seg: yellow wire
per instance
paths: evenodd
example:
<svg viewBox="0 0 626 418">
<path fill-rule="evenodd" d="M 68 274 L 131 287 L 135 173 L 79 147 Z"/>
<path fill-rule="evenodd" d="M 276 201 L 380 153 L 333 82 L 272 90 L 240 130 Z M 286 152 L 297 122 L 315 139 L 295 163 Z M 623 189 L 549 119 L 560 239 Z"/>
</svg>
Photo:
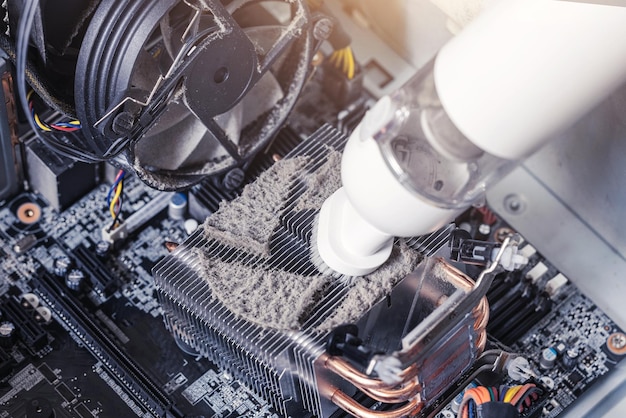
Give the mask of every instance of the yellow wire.
<svg viewBox="0 0 626 418">
<path fill-rule="evenodd" d="M 347 75 L 349 71 L 349 60 L 347 48 L 342 50 L 343 64 L 343 72 Z"/>
<path fill-rule="evenodd" d="M 116 188 L 115 193 L 112 199 L 111 200 L 109 210 L 113 220 L 116 216 L 114 208 L 116 204 L 120 197 L 122 190 L 122 188 L 121 181 Z"/>
<path fill-rule="evenodd" d="M 35 113 L 34 116 L 35 121 L 39 128 L 43 130 L 43 131 L 50 132 L 51 130 L 51 129 L 44 125 L 41 121 L 37 113 Z"/>
<path fill-rule="evenodd" d="M 353 53 L 350 47 L 347 47 L 348 68 L 348 72 L 347 73 L 348 79 L 352 80 L 354 78 L 355 72 L 355 61 Z"/>
<path fill-rule="evenodd" d="M 514 386 L 508 390 L 504 398 L 504 402 L 507 403 L 509 403 L 521 388 L 521 386 Z"/>
</svg>

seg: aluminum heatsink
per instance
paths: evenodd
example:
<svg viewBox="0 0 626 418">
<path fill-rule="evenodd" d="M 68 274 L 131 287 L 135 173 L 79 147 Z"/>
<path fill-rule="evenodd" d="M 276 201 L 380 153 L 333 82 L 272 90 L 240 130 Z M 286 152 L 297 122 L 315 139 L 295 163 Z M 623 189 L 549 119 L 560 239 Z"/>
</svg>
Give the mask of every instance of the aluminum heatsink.
<svg viewBox="0 0 626 418">
<path fill-rule="evenodd" d="M 429 257 L 448 241 L 448 229 L 427 236 L 397 243 L 390 261 L 372 277 L 354 282 L 344 282 L 322 277 L 309 259 L 310 240 L 316 210 L 302 203 L 303 196 L 311 196 L 311 187 L 322 187 L 312 179 L 317 172 L 327 169 L 332 153 L 341 151 L 347 137 L 326 125 L 287 156 L 298 168 L 285 180 L 284 203 L 276 209 L 276 222 L 266 242 L 260 243 L 234 232 L 211 235 L 211 222 L 195 233 L 173 253 L 158 264 L 154 271 L 155 281 L 166 325 L 175 336 L 244 382 L 271 402 L 283 416 L 301 416 L 305 411 L 319 417 L 329 416 L 340 407 L 355 415 L 366 410 L 349 398 L 359 390 L 373 398 L 398 405 L 388 416 L 399 416 L 410 411 L 417 413 L 428 399 L 435 399 L 457 375 L 468 367 L 483 347 L 487 310 L 485 300 L 477 301 L 458 316 L 454 326 L 442 327 L 436 341 L 431 340 L 441 315 L 459 305 L 473 290 L 471 281 L 439 260 L 429 259 L 418 266 L 418 252 Z M 311 295 L 311 303 L 301 308 L 294 320 L 259 323 L 259 317 L 265 313 L 250 314 L 247 300 L 230 300 L 213 281 L 216 275 L 223 276 L 219 285 L 229 286 L 224 277 L 232 277 L 243 287 L 254 281 L 285 279 L 283 286 L 288 289 L 298 283 Z M 326 340 L 333 327 L 345 321 L 356 323 L 362 331 L 363 341 L 381 353 L 395 353 L 400 363 L 402 382 L 387 383 L 342 359 L 326 354 Z M 280 299 L 269 299 L 262 309 L 288 312 L 294 307 L 281 305 Z M 232 209 L 227 206 L 213 215 L 218 219 Z M 444 361 L 448 367 L 444 374 L 440 370 Z M 327 196 L 318 196 L 320 204 Z"/>
</svg>

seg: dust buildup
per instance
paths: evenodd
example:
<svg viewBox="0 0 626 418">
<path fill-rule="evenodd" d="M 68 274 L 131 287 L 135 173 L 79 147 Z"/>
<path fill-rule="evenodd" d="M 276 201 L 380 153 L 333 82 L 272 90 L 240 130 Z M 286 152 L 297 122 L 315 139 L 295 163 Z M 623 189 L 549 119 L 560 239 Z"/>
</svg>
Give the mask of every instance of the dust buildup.
<svg viewBox="0 0 626 418">
<path fill-rule="evenodd" d="M 391 292 L 394 286 L 416 268 L 422 258 L 421 254 L 406 245 L 402 240 L 399 245 L 394 245 L 391 256 L 379 269 L 372 273 L 355 280 L 344 300 L 328 318 L 317 329 L 321 331 L 327 331 L 341 324 L 356 322 L 360 317 L 384 297 Z"/>
<path fill-rule="evenodd" d="M 213 295 L 232 312 L 238 316 L 263 327 L 282 330 L 299 330 L 313 308 L 323 295 L 330 282 L 331 278 L 319 276 L 307 277 L 279 270 L 270 270 L 265 268 L 234 263 L 228 263 L 218 259 L 209 259 L 201 252 L 201 261 L 205 268 L 206 277 Z"/>
<path fill-rule="evenodd" d="M 279 218 L 290 192 L 290 187 L 296 174 L 304 167 L 308 160 L 305 156 L 282 160 L 260 175 L 256 181 L 246 186 L 240 196 L 230 202 L 221 202 L 218 211 L 208 217 L 203 226 L 206 236 L 219 241 L 232 247 L 258 255 L 265 256 L 269 255 L 269 243 L 272 233 L 279 224 Z"/>
<path fill-rule="evenodd" d="M 307 169 L 310 160 L 305 157 L 281 160 L 251 184 L 245 188 L 241 196 L 229 203 L 223 203 L 217 212 L 208 218 L 203 227 L 207 237 L 243 251 L 267 258 L 270 254 L 269 243 L 280 222 L 279 217 L 287 210 L 293 213 L 312 209 L 319 210 L 324 200 L 341 186 L 340 173 L 341 153 L 328 148 L 326 163 L 310 174 Z M 271 269 L 263 264 L 248 265 L 222 260 L 199 250 L 199 255 L 204 275 L 212 291 L 212 295 L 237 316 L 266 328 L 281 330 L 300 330 L 327 292 L 337 279 L 324 275 L 305 276 L 281 270 Z M 373 306 L 391 292 L 392 288 L 416 267 L 420 260 L 420 254 L 403 243 L 394 246 L 391 257 L 381 268 L 369 275 L 353 280 L 344 299 L 328 315 L 315 330 L 325 332 L 340 324 L 356 321 Z M 305 186 L 297 200 L 286 208 L 295 184 Z"/>
<path fill-rule="evenodd" d="M 307 189 L 299 199 L 294 211 L 298 211 L 313 209 L 318 210 L 326 199 L 342 186 L 340 169 L 341 165 L 341 153 L 332 149 L 328 149 L 327 160 L 325 164 L 315 171 L 315 174 L 307 178 L 306 185 Z"/>
</svg>

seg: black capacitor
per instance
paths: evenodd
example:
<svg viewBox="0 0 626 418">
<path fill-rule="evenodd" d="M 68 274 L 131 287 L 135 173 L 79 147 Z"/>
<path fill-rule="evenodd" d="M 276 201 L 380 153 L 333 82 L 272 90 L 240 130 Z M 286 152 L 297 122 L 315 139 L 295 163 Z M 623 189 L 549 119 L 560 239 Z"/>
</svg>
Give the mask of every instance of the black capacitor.
<svg viewBox="0 0 626 418">
<path fill-rule="evenodd" d="M 17 335 L 17 331 L 15 326 L 12 322 L 8 321 L 4 321 L 0 323 L 0 346 L 4 348 L 11 348 L 14 344 L 16 340 Z"/>
<path fill-rule="evenodd" d="M 567 370 L 571 370 L 575 368 L 579 362 L 580 354 L 577 349 L 571 348 L 564 352 L 562 359 L 562 364 Z"/>
<path fill-rule="evenodd" d="M 72 269 L 67 275 L 65 281 L 66 286 L 70 289 L 75 291 L 79 291 L 85 278 L 85 275 L 83 271 L 79 269 Z"/>
<path fill-rule="evenodd" d="M 59 277 L 64 277 L 67 273 L 72 263 L 70 258 L 66 255 L 62 255 L 55 259 L 54 264 L 54 274 Z"/>
<path fill-rule="evenodd" d="M 102 240 L 103 241 L 99 241 L 96 245 L 96 254 L 101 257 L 105 257 L 109 252 L 111 248 L 111 244 L 107 242 Z"/>
</svg>

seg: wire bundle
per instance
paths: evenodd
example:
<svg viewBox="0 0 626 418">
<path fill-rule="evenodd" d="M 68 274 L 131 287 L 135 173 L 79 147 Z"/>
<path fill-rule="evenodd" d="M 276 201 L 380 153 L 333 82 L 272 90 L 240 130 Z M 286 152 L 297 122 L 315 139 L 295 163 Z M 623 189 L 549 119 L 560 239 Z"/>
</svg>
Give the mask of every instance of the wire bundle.
<svg viewBox="0 0 626 418">
<path fill-rule="evenodd" d="M 108 231 L 114 230 L 118 222 L 122 207 L 122 196 L 124 180 L 126 174 L 124 170 L 119 170 L 115 180 L 109 190 L 107 197 L 107 204 L 113 221 Z"/>
<path fill-rule="evenodd" d="M 458 418 L 490 418 L 485 415 L 480 415 L 478 406 L 486 404 L 491 402 L 496 403 L 501 403 L 513 405 L 519 414 L 523 414 L 526 410 L 530 408 L 543 392 L 543 391 L 534 384 L 530 383 L 523 385 L 512 386 L 488 387 L 479 387 L 471 388 L 466 390 L 458 413 Z"/>
<path fill-rule="evenodd" d="M 82 127 L 78 120 L 72 120 L 65 122 L 47 123 L 42 120 L 34 108 L 34 102 L 32 98 L 34 92 L 32 89 L 27 95 L 28 105 L 34 122 L 42 131 L 49 132 L 53 131 L 53 130 L 65 132 L 73 132 L 78 130 Z"/>
<path fill-rule="evenodd" d="M 330 63 L 343 72 L 347 77 L 350 81 L 354 78 L 356 70 L 356 64 L 354 56 L 352 50 L 350 46 L 344 48 L 336 50 L 331 54 L 330 59 Z"/>
<path fill-rule="evenodd" d="M 491 226 L 492 225 L 496 223 L 498 219 L 496 215 L 486 206 L 481 206 L 483 207 L 476 208 L 476 211 L 480 213 L 482 215 L 483 219 L 483 223 L 484 223 Z"/>
<path fill-rule="evenodd" d="M 76 126 L 69 122 L 71 126 L 57 125 L 55 130 L 52 126 L 43 124 L 39 125 L 34 118 L 28 118 L 28 122 L 39 140 L 61 155 L 83 162 L 90 163 L 112 160 L 122 153 L 128 146 L 130 142 L 129 138 L 121 137 L 117 139 L 101 154 L 97 154 L 90 150 L 84 149 L 80 144 L 90 139 L 77 132 Z M 18 98 L 26 116 L 32 112 L 29 106 L 29 101 L 27 92 L 29 88 L 26 81 L 29 42 L 34 21 L 39 5 L 39 0 L 24 0 L 22 7 L 16 35 L 16 45 L 15 52 Z M 49 127 L 49 131 L 41 128 L 42 126 Z"/>
</svg>

